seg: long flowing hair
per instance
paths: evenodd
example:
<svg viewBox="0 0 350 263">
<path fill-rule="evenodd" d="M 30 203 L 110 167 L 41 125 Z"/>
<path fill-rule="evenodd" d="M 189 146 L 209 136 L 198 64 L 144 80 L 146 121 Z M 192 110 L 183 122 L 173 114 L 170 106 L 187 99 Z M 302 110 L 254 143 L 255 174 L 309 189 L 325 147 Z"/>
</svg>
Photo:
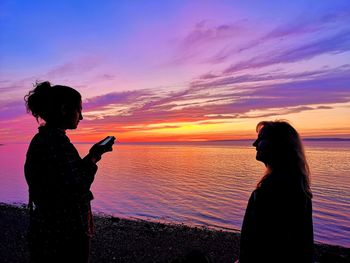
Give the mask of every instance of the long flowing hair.
<svg viewBox="0 0 350 263">
<path fill-rule="evenodd" d="M 271 154 L 270 158 L 269 169 L 257 185 L 259 189 L 272 172 L 279 171 L 280 176 L 290 177 L 285 179 L 286 181 L 290 179 L 296 179 L 304 192 L 308 197 L 312 198 L 312 193 L 310 187 L 310 170 L 306 158 L 302 142 L 298 133 L 286 120 L 279 120 L 275 121 L 263 121 L 258 123 L 255 130 L 259 133 L 263 130 L 267 136 L 266 139 L 271 143 Z"/>
</svg>

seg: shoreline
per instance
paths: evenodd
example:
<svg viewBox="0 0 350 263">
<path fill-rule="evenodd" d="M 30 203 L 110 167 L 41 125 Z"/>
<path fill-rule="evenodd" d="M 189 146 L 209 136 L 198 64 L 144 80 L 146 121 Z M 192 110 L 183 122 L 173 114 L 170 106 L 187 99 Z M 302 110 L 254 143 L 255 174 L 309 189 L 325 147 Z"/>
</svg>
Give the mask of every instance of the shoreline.
<svg viewBox="0 0 350 263">
<path fill-rule="evenodd" d="M 94 214 L 95 226 L 95 233 L 92 240 L 91 249 L 90 262 L 131 262 L 135 263 L 142 262 L 180 262 L 186 254 L 192 250 L 202 251 L 213 263 L 233 262 L 238 258 L 240 233 L 232 231 L 210 229 L 205 227 L 193 227 L 182 224 L 153 222 L 140 219 L 129 219 L 114 217 L 104 214 Z M 2 236 L 0 251 L 0 258 L 5 262 L 28 262 L 28 251 L 26 241 L 26 233 L 29 221 L 28 212 L 24 205 L 16 204 L 8 204 L 0 203 L 0 229 Z M 350 262 L 350 248 L 319 243 L 315 243 L 315 250 L 316 262 Z"/>
</svg>

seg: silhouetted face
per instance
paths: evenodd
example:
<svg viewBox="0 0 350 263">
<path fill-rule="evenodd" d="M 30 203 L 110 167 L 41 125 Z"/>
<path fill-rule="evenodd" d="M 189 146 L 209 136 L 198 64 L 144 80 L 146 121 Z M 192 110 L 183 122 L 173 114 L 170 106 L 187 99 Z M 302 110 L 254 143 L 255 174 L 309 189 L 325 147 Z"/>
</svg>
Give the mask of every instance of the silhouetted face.
<svg viewBox="0 0 350 263">
<path fill-rule="evenodd" d="M 256 159 L 259 161 L 263 162 L 265 165 L 270 164 L 271 164 L 272 146 L 272 144 L 271 140 L 268 139 L 268 132 L 266 129 L 262 128 L 260 131 L 256 140 L 253 144 L 254 147 L 256 147 L 256 151 L 257 151 L 256 155 Z"/>
<path fill-rule="evenodd" d="M 64 128 L 67 129 L 76 129 L 79 123 L 79 121 L 83 119 L 82 112 L 82 103 L 80 102 L 77 106 L 71 109 L 67 110 L 67 111 L 65 114 L 65 121 Z"/>
</svg>

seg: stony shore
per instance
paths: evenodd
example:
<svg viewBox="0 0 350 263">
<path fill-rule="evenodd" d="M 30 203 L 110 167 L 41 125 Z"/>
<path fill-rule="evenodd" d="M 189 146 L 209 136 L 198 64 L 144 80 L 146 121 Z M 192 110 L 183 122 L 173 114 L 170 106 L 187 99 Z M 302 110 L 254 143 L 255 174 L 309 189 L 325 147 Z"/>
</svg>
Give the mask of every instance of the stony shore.
<svg viewBox="0 0 350 263">
<path fill-rule="evenodd" d="M 95 215 L 95 235 L 92 241 L 91 263 L 118 262 L 146 263 L 148 262 L 181 263 L 187 253 L 194 250 L 203 252 L 212 263 L 232 263 L 237 259 L 239 248 L 239 233 L 223 231 L 212 230 L 205 228 L 191 227 L 179 224 L 167 224 L 137 220 L 123 219 L 112 217 L 105 215 Z M 1 235 L 0 256 L 0 262 L 28 262 L 28 253 L 26 241 L 26 232 L 28 224 L 28 213 L 24 206 L 19 205 L 17 206 L 4 204 L 0 204 L 0 231 Z M 317 262 L 350 262 L 350 249 L 337 246 L 333 246 L 322 244 L 315 244 Z"/>
</svg>

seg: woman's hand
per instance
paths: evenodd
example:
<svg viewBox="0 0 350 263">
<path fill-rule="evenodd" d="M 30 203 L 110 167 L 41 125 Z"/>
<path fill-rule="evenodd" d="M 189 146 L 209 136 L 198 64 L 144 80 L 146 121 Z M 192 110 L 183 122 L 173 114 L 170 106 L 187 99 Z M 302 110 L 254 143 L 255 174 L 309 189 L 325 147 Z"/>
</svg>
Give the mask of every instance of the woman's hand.
<svg viewBox="0 0 350 263">
<path fill-rule="evenodd" d="M 101 144 L 102 142 L 108 138 L 107 136 L 106 138 L 100 141 L 92 146 L 89 152 L 89 155 L 91 159 L 94 163 L 97 163 L 101 158 L 104 153 L 109 152 L 113 150 L 112 146 L 113 146 L 115 139 L 115 137 L 111 137 L 113 138 L 105 144 Z"/>
</svg>

